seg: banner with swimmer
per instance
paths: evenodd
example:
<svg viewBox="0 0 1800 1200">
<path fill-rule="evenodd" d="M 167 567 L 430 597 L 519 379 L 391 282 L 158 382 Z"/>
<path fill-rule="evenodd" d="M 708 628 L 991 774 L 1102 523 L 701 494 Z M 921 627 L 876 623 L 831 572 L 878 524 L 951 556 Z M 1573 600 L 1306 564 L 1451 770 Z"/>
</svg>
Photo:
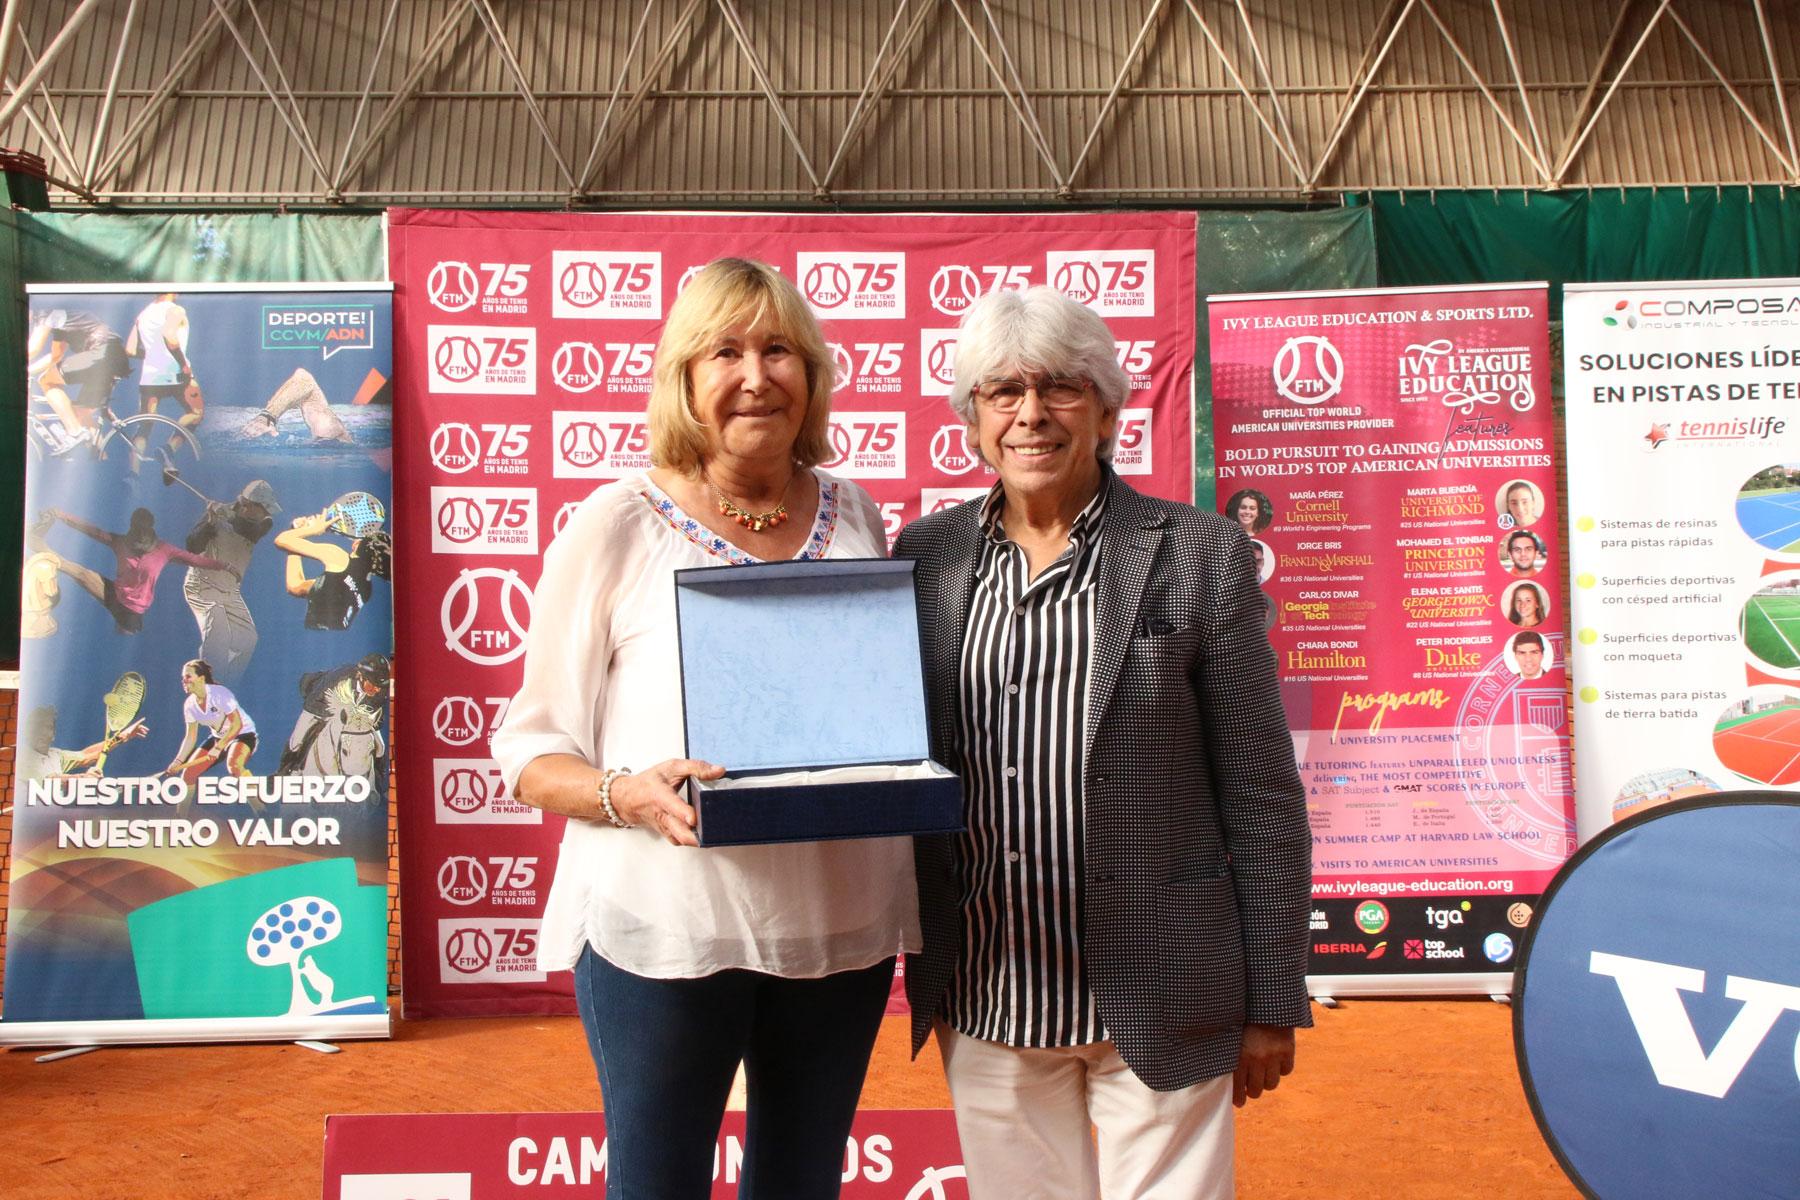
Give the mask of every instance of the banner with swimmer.
<svg viewBox="0 0 1800 1200">
<path fill-rule="evenodd" d="M 1580 837 L 1585 841 L 1625 816 L 1669 801 L 1721 790 L 1770 787 L 1800 791 L 1800 279 L 1575 285 L 1566 289 L 1564 321 L 1576 723 L 1582 749 L 1577 781 Z"/>
<path fill-rule="evenodd" d="M 1316 994 L 1507 991 L 1512 959 L 1537 897 L 1573 847 L 1564 600 L 1559 587 L 1562 513 L 1553 465 L 1546 285 L 1215 296 L 1209 300 L 1220 509 L 1246 529 L 1261 567 L 1270 637 L 1281 663 L 1284 697 L 1305 784 L 1315 844 L 1312 985 Z"/>
<path fill-rule="evenodd" d="M 387 284 L 62 286 L 28 289 L 28 460 L 11 877 L 1 1045 L 386 1037 L 388 718 L 393 641 L 391 584 L 392 318 Z"/>
</svg>

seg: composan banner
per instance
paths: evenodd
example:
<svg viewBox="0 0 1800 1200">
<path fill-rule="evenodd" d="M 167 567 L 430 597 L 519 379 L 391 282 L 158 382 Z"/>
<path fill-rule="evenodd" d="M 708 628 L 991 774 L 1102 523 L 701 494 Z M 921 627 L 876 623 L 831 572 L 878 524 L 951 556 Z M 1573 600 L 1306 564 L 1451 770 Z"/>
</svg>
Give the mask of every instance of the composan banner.
<svg viewBox="0 0 1800 1200">
<path fill-rule="evenodd" d="M 1254 538 L 1315 840 L 1312 983 L 1316 991 L 1384 992 L 1506 989 L 1511 960 L 1535 898 L 1574 846 L 1566 688 L 1566 612 L 1557 582 L 1562 518 L 1553 468 L 1545 285 L 1215 297 L 1209 302 L 1220 506 Z"/>
<path fill-rule="evenodd" d="M 391 296 L 385 284 L 236 286 L 130 285 L 29 289 L 29 413 L 20 687 L 2 1042 L 186 1041 L 386 1035 L 387 714 L 391 660 Z"/>
<path fill-rule="evenodd" d="M 986 290 L 1050 284 L 1087 303 L 1109 322 L 1133 390 L 1123 410 L 1113 466 L 1132 484 L 1157 496 L 1190 499 L 1194 327 L 1192 214 L 804 216 L 487 214 L 397 210 L 390 217 L 391 274 L 399 291 L 399 399 L 407 429 L 396 464 L 401 497 L 429 517 L 429 535 L 399 546 L 408 610 L 400 621 L 401 652 L 425 682 L 402 713 L 424 801 L 402 812 L 404 992 L 408 1016 L 574 1010 L 568 976 L 548 978 L 536 969 L 537 929 L 563 823 L 507 796 L 487 741 L 516 688 L 542 553 L 577 504 L 601 483 L 650 467 L 644 414 L 655 347 L 667 309 L 691 273 L 718 256 L 739 255 L 771 262 L 798 285 L 820 318 L 838 366 L 827 470 L 863 485 L 883 510 L 890 538 L 915 517 L 983 494 L 992 483 L 948 406 L 958 318 Z"/>
<path fill-rule="evenodd" d="M 327 1119 L 324 1171 L 325 1200 L 499 1200 L 506 1197 L 595 1197 L 605 1190 L 607 1151 L 602 1113 L 498 1114 L 332 1116 Z M 859 1111 L 846 1144 L 841 1177 L 843 1200 L 966 1200 L 969 1195 L 954 1120 L 949 1110 L 886 1111 Z M 745 1149 L 745 1114 L 727 1112 L 715 1146 L 712 1199 L 727 1200 L 738 1196 Z"/>
<path fill-rule="evenodd" d="M 1675 799 L 1746 786 L 1800 789 L 1800 280 L 1583 285 L 1566 290 L 1564 324 L 1574 614 L 1576 726 L 1582 745 L 1578 808 L 1584 840 L 1633 812 Z"/>
</svg>

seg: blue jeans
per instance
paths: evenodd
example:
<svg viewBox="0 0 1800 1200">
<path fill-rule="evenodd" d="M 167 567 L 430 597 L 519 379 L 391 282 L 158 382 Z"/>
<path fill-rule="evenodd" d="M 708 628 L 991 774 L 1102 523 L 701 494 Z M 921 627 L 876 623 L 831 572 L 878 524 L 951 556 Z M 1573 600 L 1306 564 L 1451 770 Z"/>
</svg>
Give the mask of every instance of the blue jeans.
<svg viewBox="0 0 1800 1200">
<path fill-rule="evenodd" d="M 817 979 L 788 979 L 745 970 L 728 970 L 697 979 L 652 980 L 617 968 L 587 948 L 574 969 L 576 997 L 601 1085 L 607 1136 L 607 1200 L 705 1200 L 710 1195 L 715 1144 L 738 1063 L 744 1062 L 747 1082 L 746 1145 L 738 1195 L 744 1200 L 836 1200 L 846 1143 L 892 979 L 894 960 Z"/>
</svg>

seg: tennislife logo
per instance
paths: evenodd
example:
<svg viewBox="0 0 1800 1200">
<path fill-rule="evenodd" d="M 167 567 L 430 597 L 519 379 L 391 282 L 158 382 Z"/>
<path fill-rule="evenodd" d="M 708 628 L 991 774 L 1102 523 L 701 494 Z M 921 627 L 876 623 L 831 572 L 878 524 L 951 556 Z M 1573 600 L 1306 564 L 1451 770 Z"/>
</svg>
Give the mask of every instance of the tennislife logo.
<svg viewBox="0 0 1800 1200">
<path fill-rule="evenodd" d="M 1746 443 L 1764 442 L 1782 436 L 1788 428 L 1788 422 L 1780 417 L 1766 414 L 1754 417 L 1725 417 L 1705 419 L 1676 418 L 1648 422 L 1645 432 L 1634 436 L 1638 446 L 1646 452 L 1657 452 L 1671 443 L 1698 443 L 1715 446 L 1737 442 Z"/>
</svg>

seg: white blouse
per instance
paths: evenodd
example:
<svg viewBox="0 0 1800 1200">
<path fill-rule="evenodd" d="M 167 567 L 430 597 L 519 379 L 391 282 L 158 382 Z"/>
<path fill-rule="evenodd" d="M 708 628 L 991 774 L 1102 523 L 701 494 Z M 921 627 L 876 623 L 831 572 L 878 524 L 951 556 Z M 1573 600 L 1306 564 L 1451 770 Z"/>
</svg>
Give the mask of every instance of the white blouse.
<svg viewBox="0 0 1800 1200">
<path fill-rule="evenodd" d="M 539 966 L 546 971 L 573 967 L 585 943 L 614 966 L 652 978 L 693 978 L 734 967 L 791 977 L 812 977 L 869 966 L 901 950 L 917 951 L 920 941 L 911 839 L 905 837 L 739 847 L 677 848 L 646 828 L 617 829 L 599 818 L 568 820 L 541 928 Z M 640 770 L 685 753 L 672 571 L 757 561 L 688 516 L 641 473 L 598 488 L 579 506 L 547 552 L 536 593 L 522 685 L 491 743 L 509 790 L 529 763 L 547 754 L 569 754 L 600 766 Z M 818 514 L 800 558 L 885 557 L 886 541 L 880 512 L 862 488 L 815 470 L 821 486 Z"/>
</svg>

